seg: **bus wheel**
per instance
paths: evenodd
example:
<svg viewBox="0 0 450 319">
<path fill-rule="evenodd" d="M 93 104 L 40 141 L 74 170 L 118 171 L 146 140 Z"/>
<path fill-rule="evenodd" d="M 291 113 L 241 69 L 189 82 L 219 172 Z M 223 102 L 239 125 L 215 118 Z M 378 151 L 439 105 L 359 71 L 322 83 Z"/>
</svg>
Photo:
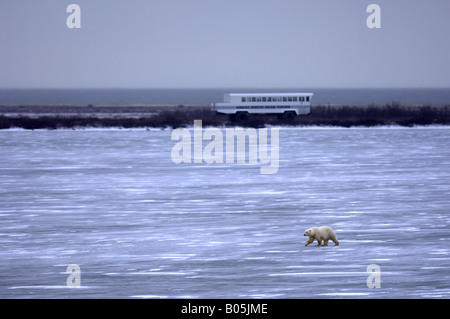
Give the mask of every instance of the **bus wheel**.
<svg viewBox="0 0 450 319">
<path fill-rule="evenodd" d="M 296 118 L 296 113 L 292 111 L 288 111 L 283 113 L 283 120 L 292 121 Z"/>
<path fill-rule="evenodd" d="M 248 112 L 238 112 L 235 114 L 235 118 L 237 122 L 239 122 L 246 121 L 248 118 Z"/>
</svg>

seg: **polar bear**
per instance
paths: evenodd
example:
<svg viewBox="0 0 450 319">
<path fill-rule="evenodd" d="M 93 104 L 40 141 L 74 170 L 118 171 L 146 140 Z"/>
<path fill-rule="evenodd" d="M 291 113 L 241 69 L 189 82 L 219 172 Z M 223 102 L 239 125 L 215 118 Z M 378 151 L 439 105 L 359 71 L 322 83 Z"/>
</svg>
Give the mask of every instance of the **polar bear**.
<svg viewBox="0 0 450 319">
<path fill-rule="evenodd" d="M 321 227 L 315 227 L 305 230 L 304 235 L 305 236 L 309 236 L 309 238 L 306 243 L 305 246 L 309 245 L 311 243 L 315 240 L 319 241 L 317 246 L 321 246 L 323 240 L 323 246 L 328 246 L 328 241 L 331 239 L 335 244 L 338 247 L 339 243 L 336 235 L 332 228 L 327 226 L 323 226 Z"/>
</svg>

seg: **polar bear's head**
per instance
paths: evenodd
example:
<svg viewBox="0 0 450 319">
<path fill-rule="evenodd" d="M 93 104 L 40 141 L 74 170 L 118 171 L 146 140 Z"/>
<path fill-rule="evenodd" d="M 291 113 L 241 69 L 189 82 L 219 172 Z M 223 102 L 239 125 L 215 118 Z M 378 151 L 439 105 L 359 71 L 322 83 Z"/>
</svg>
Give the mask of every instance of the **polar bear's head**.
<svg viewBox="0 0 450 319">
<path fill-rule="evenodd" d="M 306 230 L 305 229 L 304 236 L 314 236 L 315 232 L 313 228 L 311 228 Z"/>
</svg>

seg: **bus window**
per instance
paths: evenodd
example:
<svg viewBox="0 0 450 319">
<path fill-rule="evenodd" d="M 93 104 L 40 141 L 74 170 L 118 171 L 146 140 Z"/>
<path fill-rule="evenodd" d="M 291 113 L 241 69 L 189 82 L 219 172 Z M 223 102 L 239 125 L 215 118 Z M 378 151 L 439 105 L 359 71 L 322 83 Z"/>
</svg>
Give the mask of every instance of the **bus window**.
<svg viewBox="0 0 450 319">
<path fill-rule="evenodd" d="M 299 97 L 299 101 L 303 102 L 304 101 L 304 97 Z"/>
<path fill-rule="evenodd" d="M 262 102 L 266 102 L 266 97 L 263 97 L 262 100 Z"/>
<path fill-rule="evenodd" d="M 252 102 L 256 102 L 256 98 L 254 97 L 252 97 Z"/>
<path fill-rule="evenodd" d="M 293 97 L 293 101 L 296 102 L 297 102 L 297 97 Z"/>
<path fill-rule="evenodd" d="M 241 102 L 245 102 L 246 101 L 245 97 L 242 97 L 241 100 Z"/>
<path fill-rule="evenodd" d="M 292 97 L 288 97 L 288 101 L 291 102 L 292 102 Z"/>
<path fill-rule="evenodd" d="M 283 101 L 286 102 L 287 100 L 287 98 L 285 97 L 283 97 Z"/>
<path fill-rule="evenodd" d="M 308 95 L 306 98 L 306 101 L 310 102 L 308 101 L 310 101 L 310 97 Z"/>
</svg>

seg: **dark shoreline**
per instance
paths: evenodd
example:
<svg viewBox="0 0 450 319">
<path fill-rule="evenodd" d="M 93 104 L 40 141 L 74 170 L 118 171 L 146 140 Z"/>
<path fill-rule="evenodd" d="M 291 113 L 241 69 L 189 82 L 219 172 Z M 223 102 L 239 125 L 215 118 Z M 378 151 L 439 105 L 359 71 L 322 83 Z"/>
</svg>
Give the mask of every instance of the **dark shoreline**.
<svg viewBox="0 0 450 319">
<path fill-rule="evenodd" d="M 193 125 L 193 120 L 203 120 L 203 126 L 225 126 L 262 127 L 266 125 L 295 126 L 371 127 L 385 125 L 396 125 L 408 127 L 416 125 L 450 125 L 450 105 L 443 106 L 425 105 L 414 106 L 393 103 L 384 105 L 360 106 L 343 105 L 339 106 L 315 105 L 311 106 L 311 114 L 304 116 L 298 116 L 293 120 L 283 120 L 274 115 L 252 115 L 245 121 L 236 123 L 230 120 L 229 116 L 211 112 L 209 106 L 157 105 L 90 106 L 55 106 L 51 105 L 15 106 L 8 106 L 0 105 L 0 129 L 16 128 L 35 129 L 82 128 L 86 127 L 103 128 L 117 127 L 128 128 L 163 128 L 168 127 L 175 128 Z"/>
</svg>

